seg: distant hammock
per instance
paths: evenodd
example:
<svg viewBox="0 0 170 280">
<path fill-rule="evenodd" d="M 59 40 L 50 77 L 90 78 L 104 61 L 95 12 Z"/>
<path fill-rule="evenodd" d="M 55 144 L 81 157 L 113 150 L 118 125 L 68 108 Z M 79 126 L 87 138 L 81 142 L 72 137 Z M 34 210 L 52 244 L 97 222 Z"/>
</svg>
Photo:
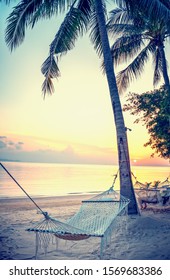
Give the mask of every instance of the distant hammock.
<svg viewBox="0 0 170 280">
<path fill-rule="evenodd" d="M 169 200 L 170 194 L 170 184 L 169 177 L 165 180 L 162 182 L 155 182 L 154 186 L 153 184 L 152 186 L 151 183 L 145 183 L 145 184 L 138 181 L 134 175 L 132 172 L 132 174 L 136 180 L 136 181 L 134 185 L 135 194 L 137 195 L 138 199 L 138 200 L 141 204 L 144 203 L 144 206 L 141 208 L 143 209 L 147 207 L 146 203 L 162 203 L 163 205 Z"/>
</svg>

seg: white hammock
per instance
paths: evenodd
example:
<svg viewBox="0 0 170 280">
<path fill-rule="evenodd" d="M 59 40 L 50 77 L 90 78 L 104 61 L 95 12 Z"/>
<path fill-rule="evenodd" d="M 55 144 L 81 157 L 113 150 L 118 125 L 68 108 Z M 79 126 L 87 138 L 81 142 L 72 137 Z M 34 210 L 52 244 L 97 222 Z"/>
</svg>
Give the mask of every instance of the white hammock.
<svg viewBox="0 0 170 280">
<path fill-rule="evenodd" d="M 130 200 L 124 197 L 117 192 L 113 190 L 114 183 L 117 177 L 116 173 L 112 187 L 108 190 L 96 196 L 91 199 L 82 201 L 82 205 L 77 213 L 67 221 L 63 222 L 49 216 L 47 212 L 44 212 L 16 180 L 9 172 L 1 162 L 0 165 L 35 205 L 43 215 L 44 219 L 32 228 L 26 229 L 36 233 L 36 255 L 37 257 L 39 244 L 43 243 L 44 248 L 46 253 L 51 237 L 61 238 L 67 240 L 81 240 L 86 239 L 90 237 L 101 237 L 101 246 L 100 257 L 102 258 L 103 249 L 107 244 L 111 236 L 112 231 L 115 226 L 117 217 L 127 213 L 127 205 L 129 204 Z"/>
<path fill-rule="evenodd" d="M 125 214 L 127 206 L 130 201 L 126 198 L 122 196 L 111 187 L 110 189 L 88 200 L 82 201 L 82 204 L 78 212 L 72 217 L 65 222 L 60 221 L 48 216 L 48 213 L 45 219 L 33 227 L 28 229 L 28 231 L 32 231 L 37 233 L 36 239 L 37 241 L 36 252 L 36 256 L 38 252 L 38 244 L 43 240 L 43 246 L 47 249 L 51 238 L 46 235 L 52 234 L 58 238 L 69 240 L 81 240 L 86 239 L 90 237 L 101 237 L 100 257 L 102 258 L 103 250 L 107 244 L 111 236 L 112 231 L 115 226 L 116 222 L 116 218 L 118 215 Z"/>
</svg>

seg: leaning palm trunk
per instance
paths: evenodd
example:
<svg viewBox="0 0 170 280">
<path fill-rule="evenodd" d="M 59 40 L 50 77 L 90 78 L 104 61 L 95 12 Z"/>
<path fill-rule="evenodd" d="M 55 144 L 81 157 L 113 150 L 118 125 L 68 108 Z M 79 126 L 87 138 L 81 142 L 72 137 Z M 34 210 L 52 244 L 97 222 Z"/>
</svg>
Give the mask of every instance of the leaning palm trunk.
<svg viewBox="0 0 170 280">
<path fill-rule="evenodd" d="M 160 43 L 159 49 L 161 57 L 162 65 L 162 71 L 165 84 L 165 85 L 168 89 L 170 85 L 169 82 L 169 78 L 167 68 L 167 66 L 165 54 L 163 42 L 161 45 Z"/>
<path fill-rule="evenodd" d="M 104 61 L 106 74 L 109 88 L 112 106 L 114 117 L 116 127 L 117 137 L 118 155 L 120 171 L 120 188 L 121 194 L 129 198 L 131 202 L 129 203 L 128 210 L 128 214 L 137 214 L 138 212 L 134 191 L 132 183 L 130 165 L 127 137 L 126 132 L 126 128 L 124 122 L 120 100 L 117 87 L 114 71 L 113 64 L 107 32 L 106 28 L 104 12 L 103 11 L 102 0 L 94 0 L 98 23 L 103 52 Z"/>
</svg>

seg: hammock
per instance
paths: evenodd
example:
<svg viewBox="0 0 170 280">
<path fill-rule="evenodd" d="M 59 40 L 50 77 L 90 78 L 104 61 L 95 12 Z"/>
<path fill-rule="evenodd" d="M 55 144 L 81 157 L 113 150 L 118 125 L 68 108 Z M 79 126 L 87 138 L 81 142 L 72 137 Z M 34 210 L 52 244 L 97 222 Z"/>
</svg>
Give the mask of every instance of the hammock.
<svg viewBox="0 0 170 280">
<path fill-rule="evenodd" d="M 159 189 L 163 188 L 167 188 L 169 191 L 170 187 L 170 183 L 169 178 L 170 177 L 166 178 L 166 180 L 162 182 L 159 183 L 158 187 Z"/>
<path fill-rule="evenodd" d="M 104 251 L 103 250 L 106 246 L 111 236 L 112 231 L 115 226 L 117 217 L 126 213 L 126 207 L 130 201 L 113 190 L 113 185 L 110 189 L 88 200 L 84 200 L 78 212 L 72 217 L 66 221 L 62 222 L 47 215 L 44 220 L 43 220 L 32 228 L 30 228 L 27 230 L 42 234 L 51 234 L 58 238 L 69 240 L 74 240 L 76 241 L 86 239 L 90 237 L 101 237 L 100 254 L 101 259 Z M 43 240 L 43 244 L 44 248 L 47 248 L 50 241 L 50 237 L 46 239 L 38 234 L 37 233 L 37 238 Z M 38 252 L 38 247 L 37 249 L 36 256 Z"/>
<path fill-rule="evenodd" d="M 169 178 L 165 178 L 167 179 L 162 182 L 157 182 L 157 186 L 152 186 L 151 183 L 142 183 L 137 180 L 136 181 L 134 185 L 135 194 L 136 194 L 138 198 L 141 202 L 142 204 L 144 201 L 145 205 L 145 209 L 146 207 L 146 203 L 161 203 L 164 205 L 168 200 L 170 196 L 170 183 Z M 137 179 L 134 175 L 132 172 L 132 174 L 136 180 Z"/>
<path fill-rule="evenodd" d="M 13 177 L 1 163 L 0 164 L 15 182 L 24 192 L 31 200 L 44 216 L 44 219 L 31 228 L 27 229 L 27 231 L 36 233 L 36 258 L 38 253 L 39 245 L 43 245 L 46 253 L 50 242 L 54 238 L 52 237 L 68 240 L 73 240 L 77 241 L 89 238 L 90 237 L 97 237 L 101 238 L 100 249 L 100 259 L 103 255 L 103 250 L 106 246 L 110 240 L 113 229 L 115 226 L 119 216 L 127 214 L 127 205 L 129 204 L 130 200 L 121 195 L 113 189 L 117 174 L 116 175 L 112 187 L 102 193 L 97 195 L 90 199 L 82 201 L 82 205 L 77 213 L 65 222 L 60 221 L 54 218 L 49 216 L 47 212 L 44 212 L 26 192 Z"/>
</svg>

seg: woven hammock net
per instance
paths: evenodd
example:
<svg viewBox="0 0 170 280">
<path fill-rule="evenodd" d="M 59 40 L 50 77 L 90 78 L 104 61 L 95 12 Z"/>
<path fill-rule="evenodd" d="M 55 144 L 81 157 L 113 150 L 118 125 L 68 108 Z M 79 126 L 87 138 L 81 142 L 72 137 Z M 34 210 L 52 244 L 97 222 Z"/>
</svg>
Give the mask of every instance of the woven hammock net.
<svg viewBox="0 0 170 280">
<path fill-rule="evenodd" d="M 45 219 L 44 219 L 33 227 L 28 229 L 28 231 L 32 231 L 37 233 L 37 242 L 36 247 L 38 252 L 38 244 L 43 244 L 45 252 L 51 240 L 51 235 L 52 235 L 58 238 L 69 240 L 77 240 L 75 241 L 86 239 L 90 237 L 101 237 L 101 253 L 111 235 L 113 229 L 116 223 L 115 222 L 116 218 L 121 215 L 125 215 L 127 212 L 127 207 L 129 200 L 122 196 L 111 187 L 110 189 L 88 200 L 84 200 L 78 212 L 72 217 L 66 221 L 62 222 L 47 215 Z"/>
</svg>

